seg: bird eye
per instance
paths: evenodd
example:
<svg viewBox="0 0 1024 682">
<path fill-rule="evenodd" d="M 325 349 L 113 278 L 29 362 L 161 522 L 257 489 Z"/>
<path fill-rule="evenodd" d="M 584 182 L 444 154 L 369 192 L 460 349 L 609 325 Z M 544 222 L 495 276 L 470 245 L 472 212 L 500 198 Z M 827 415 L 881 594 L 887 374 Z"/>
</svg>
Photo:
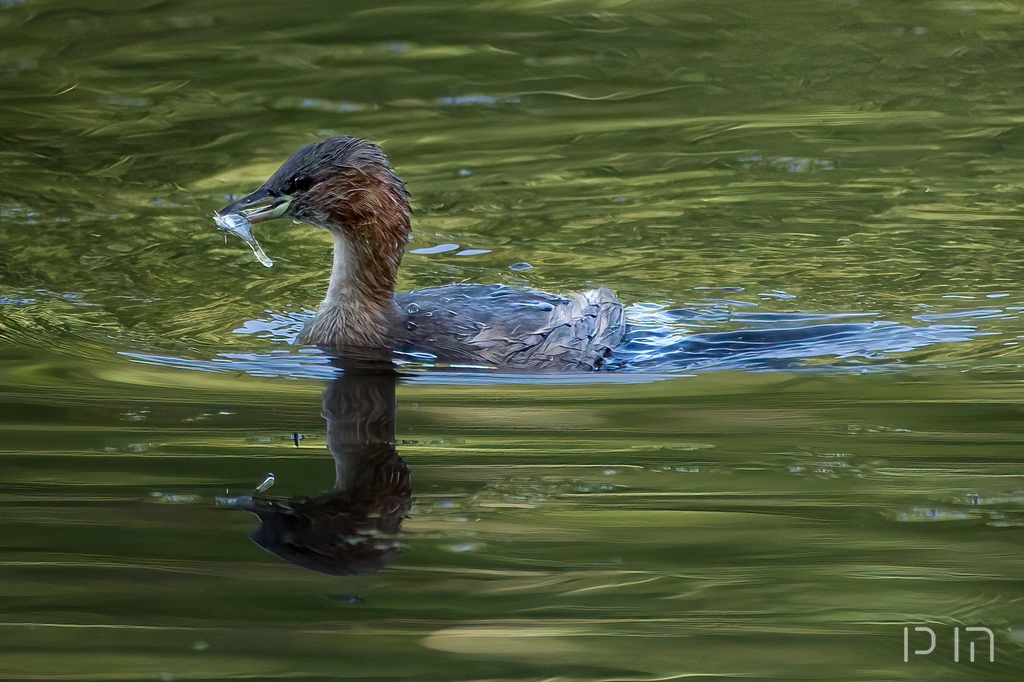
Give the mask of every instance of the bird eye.
<svg viewBox="0 0 1024 682">
<path fill-rule="evenodd" d="M 301 174 L 297 174 L 290 179 L 288 184 L 287 191 L 288 195 L 293 195 L 298 192 L 305 192 L 314 184 L 311 177 Z"/>
</svg>

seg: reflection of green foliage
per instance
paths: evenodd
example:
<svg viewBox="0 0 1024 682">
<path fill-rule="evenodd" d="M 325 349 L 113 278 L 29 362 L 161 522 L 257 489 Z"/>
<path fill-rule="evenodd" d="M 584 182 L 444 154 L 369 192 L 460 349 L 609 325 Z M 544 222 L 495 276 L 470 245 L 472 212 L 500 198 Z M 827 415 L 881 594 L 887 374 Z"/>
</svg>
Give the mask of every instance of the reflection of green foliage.
<svg viewBox="0 0 1024 682">
<path fill-rule="evenodd" d="M 927 372 L 857 375 L 715 373 L 644 384 L 442 386 L 414 383 L 399 387 L 398 449 L 413 471 L 414 506 L 400 537 L 409 550 L 380 575 L 337 579 L 283 564 L 247 540 L 256 520 L 212 506 L 215 494 L 250 489 L 267 470 L 276 472 L 278 496 L 312 495 L 333 483 L 333 467 L 324 443 L 318 384 L 73 360 L 66 366 L 51 358 L 2 366 L 3 483 L 0 494 L 4 530 L 0 572 L 8 600 L 1 651 L 9 675 L 137 677 L 167 672 L 179 677 L 266 676 L 292 670 L 306 674 L 449 679 L 591 673 L 601 679 L 668 677 L 681 671 L 817 679 L 872 679 L 881 670 L 899 673 L 902 623 L 928 622 L 947 630 L 964 621 L 985 623 L 999 632 L 1000 667 L 973 671 L 983 679 L 996 679 L 1020 660 L 1006 633 L 1017 617 L 1015 533 L 1020 529 L 1019 396 L 1015 386 L 990 375 Z M 918 663 L 931 679 L 962 679 L 938 660 Z M 307 436 L 297 449 L 290 439 L 296 429 Z"/>
<path fill-rule="evenodd" d="M 445 241 L 494 250 L 485 256 L 409 256 L 402 277 L 404 288 L 460 280 L 522 282 L 547 289 L 572 290 L 600 280 L 628 300 L 694 301 L 694 286 L 744 285 L 727 297 L 778 309 L 875 311 L 905 323 L 926 304 L 942 310 L 979 306 L 988 292 L 1009 292 L 1000 306 L 1023 302 L 1014 290 L 1023 256 L 1015 234 L 1021 172 L 1016 161 L 1016 123 L 1004 108 L 1018 58 L 1009 46 L 1018 12 L 1003 4 L 977 11 L 910 4 L 879 8 L 792 3 L 769 12 L 728 2 L 691 7 L 648 1 L 622 8 L 591 3 L 507 4 L 486 11 L 420 8 L 410 14 L 352 6 L 246 9 L 244 21 L 194 5 L 150 11 L 85 12 L 36 0 L 9 6 L 0 16 L 0 138 L 11 142 L 0 151 L 0 295 L 45 290 L 82 293 L 143 346 L 184 345 L 204 354 L 240 343 L 229 331 L 264 311 L 314 305 L 322 292 L 330 242 L 312 228 L 273 224 L 257 228 L 279 266 L 265 272 L 237 239 L 225 245 L 208 217 L 228 194 L 252 189 L 295 148 L 318 135 L 347 132 L 382 141 L 415 198 L 417 247 Z M 796 301 L 759 300 L 757 293 L 778 289 L 797 295 Z M 536 266 L 522 275 L 505 268 L 522 259 Z M 948 293 L 975 296 L 975 302 L 941 298 Z M 90 325 L 69 315 L 67 325 Z"/>
</svg>

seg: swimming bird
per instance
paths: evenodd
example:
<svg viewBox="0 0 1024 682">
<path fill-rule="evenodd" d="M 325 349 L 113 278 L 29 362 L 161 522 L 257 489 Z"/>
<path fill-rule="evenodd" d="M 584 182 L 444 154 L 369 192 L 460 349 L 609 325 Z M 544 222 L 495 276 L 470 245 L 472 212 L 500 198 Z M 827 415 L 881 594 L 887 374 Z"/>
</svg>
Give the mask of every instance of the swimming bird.
<svg viewBox="0 0 1024 682">
<path fill-rule="evenodd" d="M 219 210 L 218 216 L 241 214 L 252 224 L 285 217 L 329 231 L 333 238 L 333 265 L 325 297 L 299 339 L 303 342 L 332 349 L 368 348 L 432 354 L 441 363 L 467 363 L 522 370 L 599 370 L 625 335 L 623 304 L 605 286 L 568 297 L 500 285 L 454 284 L 395 294 L 398 269 L 411 234 L 411 211 L 405 186 L 393 172 L 380 146 L 351 136 L 326 138 L 297 150 L 259 189 Z"/>
</svg>

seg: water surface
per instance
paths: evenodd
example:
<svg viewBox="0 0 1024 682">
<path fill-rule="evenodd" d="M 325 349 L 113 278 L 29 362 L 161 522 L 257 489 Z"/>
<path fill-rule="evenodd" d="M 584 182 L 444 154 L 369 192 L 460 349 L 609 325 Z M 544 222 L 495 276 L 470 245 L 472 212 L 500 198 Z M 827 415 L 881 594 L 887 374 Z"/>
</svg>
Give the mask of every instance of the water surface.
<svg viewBox="0 0 1024 682">
<path fill-rule="evenodd" d="M 1019 554 L 1023 516 L 1020 194 L 1024 190 L 1019 7 L 1009 2 L 821 2 L 457 2 L 397 5 L 90 2 L 0 1 L 0 581 L 0 677 L 7 679 L 151 679 L 302 678 L 667 680 L 686 676 L 769 679 L 1009 679 L 1024 661 Z M 276 266 L 265 270 L 239 240 L 226 242 L 209 217 L 232 196 L 253 190 L 299 145 L 336 133 L 379 141 L 412 193 L 415 235 L 401 273 L 402 290 L 457 282 L 500 283 L 565 293 L 604 283 L 627 304 L 634 332 L 614 371 L 581 377 L 528 377 L 431 369 L 429 359 L 410 357 L 397 392 L 397 453 L 408 467 L 411 495 L 396 554 L 381 571 L 343 578 L 282 561 L 250 540 L 256 517 L 215 504 L 217 496 L 247 494 L 272 470 L 274 500 L 317 496 L 334 484 L 321 395 L 336 377 L 326 356 L 290 343 L 325 287 L 331 240 L 313 228 L 277 222 L 255 228 Z M 983 657 L 978 625 L 996 633 L 996 662 Z M 935 653 L 914 656 L 928 641 L 915 625 L 937 632 Z M 960 628 L 960 662 L 953 662 L 953 629 Z M 903 662 L 903 627 L 915 638 Z"/>
</svg>

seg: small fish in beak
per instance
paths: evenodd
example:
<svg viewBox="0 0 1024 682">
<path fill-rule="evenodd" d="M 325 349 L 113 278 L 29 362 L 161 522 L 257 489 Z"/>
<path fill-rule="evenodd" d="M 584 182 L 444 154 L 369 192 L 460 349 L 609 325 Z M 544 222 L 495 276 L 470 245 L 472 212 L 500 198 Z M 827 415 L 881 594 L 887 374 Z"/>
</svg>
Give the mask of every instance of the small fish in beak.
<svg viewBox="0 0 1024 682">
<path fill-rule="evenodd" d="M 225 215 L 218 214 L 213 215 L 218 228 L 238 236 L 248 244 L 261 264 L 268 268 L 272 267 L 274 263 L 266 254 L 252 233 L 252 226 L 245 216 L 237 213 L 229 213 Z"/>
</svg>

